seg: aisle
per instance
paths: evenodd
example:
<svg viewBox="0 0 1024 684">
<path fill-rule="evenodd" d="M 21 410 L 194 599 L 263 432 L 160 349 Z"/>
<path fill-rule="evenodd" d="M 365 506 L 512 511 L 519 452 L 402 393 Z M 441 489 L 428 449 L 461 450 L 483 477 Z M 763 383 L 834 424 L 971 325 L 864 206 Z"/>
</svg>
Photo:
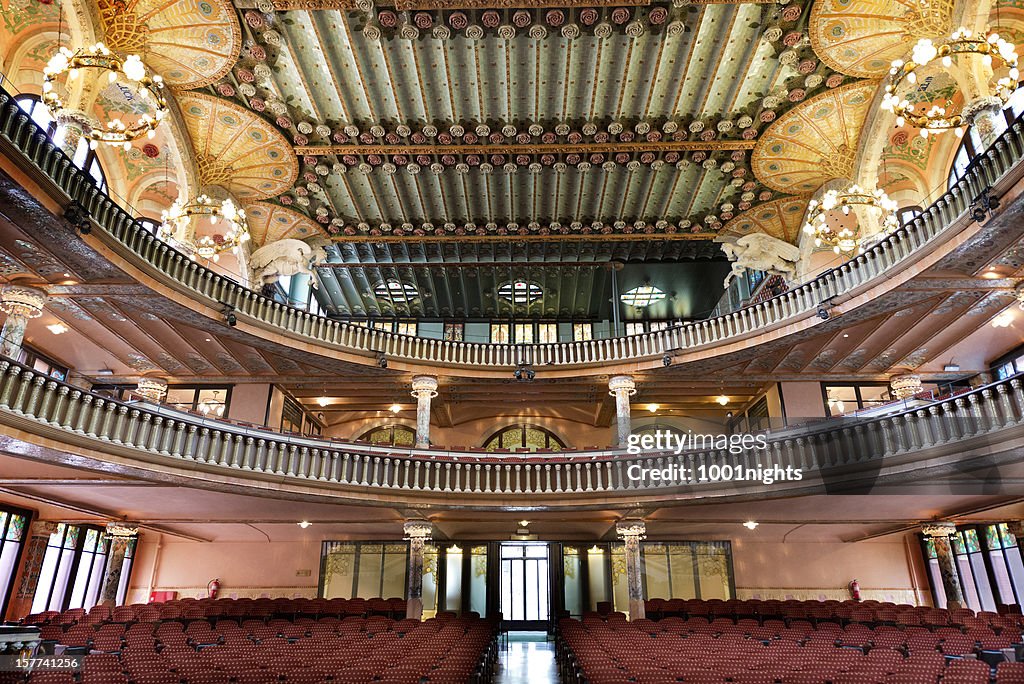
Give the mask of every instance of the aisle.
<svg viewBox="0 0 1024 684">
<path fill-rule="evenodd" d="M 507 649 L 500 652 L 500 664 L 496 680 L 496 684 L 556 684 L 558 680 L 554 644 L 547 641 L 547 635 L 542 632 L 511 632 Z"/>
</svg>

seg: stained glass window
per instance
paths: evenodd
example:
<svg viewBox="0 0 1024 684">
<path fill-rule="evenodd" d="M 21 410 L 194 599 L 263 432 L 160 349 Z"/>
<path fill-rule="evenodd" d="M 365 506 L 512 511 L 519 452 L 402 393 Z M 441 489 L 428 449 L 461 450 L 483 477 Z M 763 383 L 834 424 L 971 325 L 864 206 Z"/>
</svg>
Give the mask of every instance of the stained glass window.
<svg viewBox="0 0 1024 684">
<path fill-rule="evenodd" d="M 645 285 L 633 288 L 622 294 L 620 298 L 623 303 L 639 308 L 646 307 L 653 303 L 664 299 L 666 296 L 665 292 L 655 286 Z"/>
<path fill-rule="evenodd" d="M 541 449 L 547 449 L 556 450 L 565 448 L 565 444 L 556 436 L 546 429 L 529 425 L 513 425 L 502 429 L 490 436 L 484 443 L 484 449 L 491 451 L 506 449 L 527 449 L 534 451 Z"/>
<path fill-rule="evenodd" d="M 445 322 L 444 327 L 444 339 L 450 341 L 456 341 L 461 342 L 464 338 L 464 323 Z"/>
<path fill-rule="evenodd" d="M 573 323 L 573 341 L 588 341 L 593 339 L 593 323 Z"/>
<path fill-rule="evenodd" d="M 3 509 L 0 513 L 0 616 L 5 613 L 20 555 L 25 527 L 29 518 L 28 513 L 21 513 Z"/>
<path fill-rule="evenodd" d="M 415 431 L 411 428 L 404 425 L 395 424 L 375 427 L 359 436 L 359 440 L 368 442 L 378 445 L 401 446 L 414 446 L 415 442 Z"/>
</svg>

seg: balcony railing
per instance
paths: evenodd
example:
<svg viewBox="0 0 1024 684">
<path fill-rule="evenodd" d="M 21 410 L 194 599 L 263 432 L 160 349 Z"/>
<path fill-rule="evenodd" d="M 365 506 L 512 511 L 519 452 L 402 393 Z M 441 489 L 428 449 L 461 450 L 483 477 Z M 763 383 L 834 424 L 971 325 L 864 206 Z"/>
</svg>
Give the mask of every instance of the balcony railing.
<svg viewBox="0 0 1024 684">
<path fill-rule="evenodd" d="M 696 471 L 714 466 L 800 468 L 805 480 L 787 486 L 830 490 L 830 485 L 943 464 L 967 472 L 970 450 L 977 447 L 986 460 L 988 478 L 998 456 L 992 445 L 1002 438 L 1020 437 L 1024 426 L 1024 388 L 1019 376 L 905 412 L 868 419 L 840 419 L 767 433 L 767 449 L 734 455 L 716 449 L 633 455 L 623 450 L 584 451 L 543 456 L 378 447 L 291 435 L 201 418 L 144 402 L 124 403 L 93 394 L 9 360 L 0 360 L 0 423 L 42 440 L 40 444 L 76 454 L 75 460 L 116 456 L 122 467 L 154 468 L 196 476 L 198 470 L 244 486 L 247 478 L 272 481 L 333 497 L 364 497 L 368 493 L 400 500 L 457 500 L 467 505 L 575 505 L 624 498 L 634 501 L 764 492 L 763 482 L 686 485 L 630 479 L 631 467 L 663 469 L 675 465 Z"/>
<path fill-rule="evenodd" d="M 1024 157 L 1024 127 L 1019 120 L 1000 136 L 996 143 L 974 161 L 963 177 L 917 218 L 865 252 L 805 283 L 775 297 L 720 316 L 639 335 L 586 341 L 525 345 L 491 344 L 457 342 L 401 335 L 336 321 L 276 302 L 204 267 L 151 234 L 91 181 L 19 107 L 10 95 L 0 89 L 0 134 L 47 176 L 61 191 L 88 211 L 106 242 L 143 265 L 146 271 L 162 277 L 170 285 L 211 306 L 233 307 L 241 319 L 278 330 L 296 339 L 365 356 L 379 353 L 409 362 L 457 367 L 511 368 L 524 361 L 540 366 L 584 366 L 650 359 L 669 353 L 711 346 L 777 327 L 812 315 L 823 302 L 846 295 L 899 268 L 947 231 L 986 187 L 993 186 Z"/>
</svg>

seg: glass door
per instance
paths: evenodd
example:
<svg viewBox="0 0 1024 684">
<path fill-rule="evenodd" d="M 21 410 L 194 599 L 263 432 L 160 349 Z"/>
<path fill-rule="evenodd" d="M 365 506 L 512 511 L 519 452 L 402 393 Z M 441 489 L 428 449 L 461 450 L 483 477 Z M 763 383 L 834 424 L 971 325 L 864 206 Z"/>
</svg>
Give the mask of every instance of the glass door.
<svg viewBox="0 0 1024 684">
<path fill-rule="evenodd" d="M 547 630 L 550 622 L 550 592 L 549 549 L 547 544 L 542 542 L 502 542 L 501 547 L 501 612 L 508 630 Z"/>
</svg>

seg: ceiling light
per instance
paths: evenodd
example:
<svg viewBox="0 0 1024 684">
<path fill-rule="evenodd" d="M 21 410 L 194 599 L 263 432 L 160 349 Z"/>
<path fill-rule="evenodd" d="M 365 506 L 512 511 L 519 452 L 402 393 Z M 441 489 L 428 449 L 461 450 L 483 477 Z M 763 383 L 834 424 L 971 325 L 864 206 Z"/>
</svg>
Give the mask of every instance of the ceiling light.
<svg viewBox="0 0 1024 684">
<path fill-rule="evenodd" d="M 70 273 L 65 272 L 65 273 L 61 274 L 66 278 L 71 278 Z"/>
<path fill-rule="evenodd" d="M 955 363 L 951 362 L 944 365 L 943 370 L 945 372 L 956 372 L 960 371 L 960 365 Z"/>
<path fill-rule="evenodd" d="M 716 402 L 723 406 L 724 406 L 728 404 L 730 400 L 728 399 L 730 398 L 724 395 L 720 395 L 722 396 L 717 397 Z"/>
<path fill-rule="evenodd" d="M 660 405 L 656 403 L 652 403 L 647 405 L 647 410 L 652 413 L 656 413 L 659 409 Z"/>
<path fill-rule="evenodd" d="M 851 254 L 861 251 L 861 239 L 877 233 L 888 236 L 900 226 L 896 212 L 898 205 L 880 189 L 868 191 L 855 184 L 844 190 L 833 189 L 826 191 L 820 200 L 812 199 L 808 205 L 808 217 L 803 229 L 806 234 L 814 238 L 816 247 L 830 247 L 837 254 Z M 861 215 L 853 214 L 857 224 L 850 228 L 846 223 L 850 219 L 844 219 L 835 212 L 841 212 L 844 217 L 850 215 L 852 207 L 861 209 Z M 860 226 L 861 217 L 866 221 L 869 217 L 873 225 Z"/>
<path fill-rule="evenodd" d="M 991 323 L 992 326 L 998 328 L 1005 328 L 1010 326 L 1013 321 L 1013 313 L 1008 310 L 1003 312 L 994 318 Z"/>
<path fill-rule="evenodd" d="M 60 335 L 68 332 L 69 328 L 65 325 L 61 323 L 55 323 L 57 324 L 46 325 L 47 329 L 54 335 Z"/>
<path fill-rule="evenodd" d="M 743 523 L 743 526 L 750 530 L 753 530 L 757 528 L 759 524 L 758 522 L 751 520 Z"/>
<path fill-rule="evenodd" d="M 843 338 L 849 338 L 849 334 L 848 333 L 844 333 L 843 336 Z"/>
<path fill-rule="evenodd" d="M 238 208 L 230 197 L 222 200 L 199 194 L 194 200 L 185 200 L 183 195 L 178 197 L 167 211 L 162 212 L 161 237 L 185 247 L 192 258 L 198 257 L 217 262 L 221 253 L 239 248 L 251 238 L 244 209 Z M 211 232 L 218 229 L 222 218 L 225 229 L 221 232 Z M 199 235 L 200 230 L 207 234 Z"/>
<path fill-rule="evenodd" d="M 397 414 L 398 413 L 402 411 L 402 407 L 397 403 L 395 403 L 391 405 L 389 410 L 393 413 Z"/>
<path fill-rule="evenodd" d="M 310 521 L 304 520 L 296 524 L 300 527 L 300 528 L 305 529 L 311 526 L 312 524 Z"/>
<path fill-rule="evenodd" d="M 520 521 L 519 522 L 519 526 L 522 527 L 528 527 L 531 521 L 527 520 L 522 520 Z"/>
<path fill-rule="evenodd" d="M 330 398 L 325 396 L 321 396 L 316 400 L 318 405 L 322 407 L 326 407 L 330 402 Z"/>
</svg>

